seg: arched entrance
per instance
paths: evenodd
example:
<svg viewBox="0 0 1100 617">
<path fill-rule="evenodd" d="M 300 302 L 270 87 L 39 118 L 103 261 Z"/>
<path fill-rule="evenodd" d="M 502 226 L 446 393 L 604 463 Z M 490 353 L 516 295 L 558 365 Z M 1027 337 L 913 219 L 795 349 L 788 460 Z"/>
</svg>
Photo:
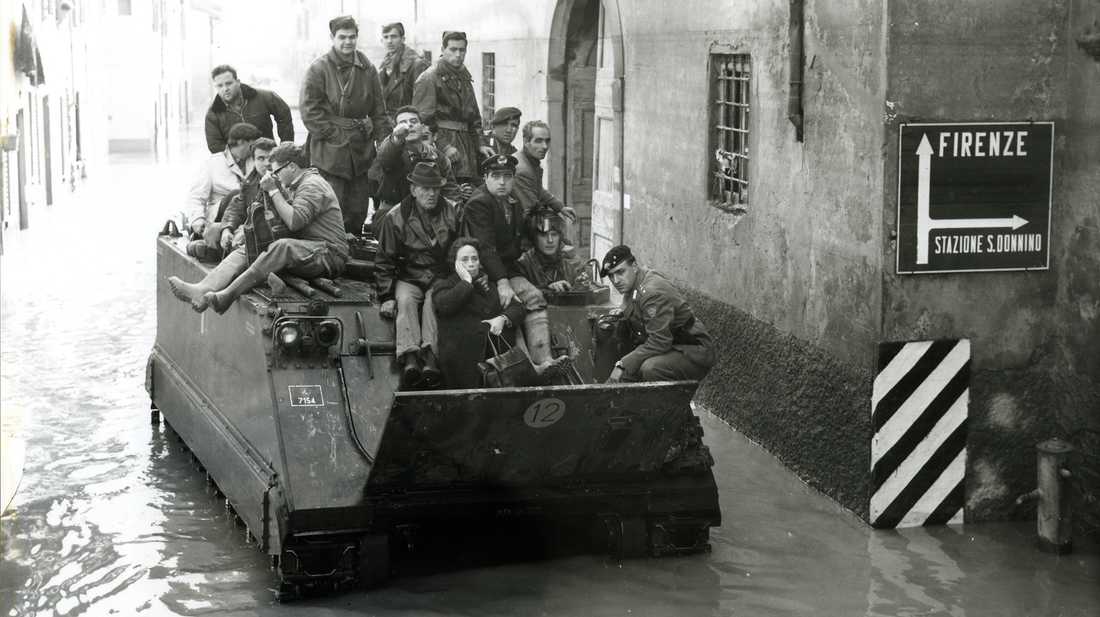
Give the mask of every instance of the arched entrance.
<svg viewBox="0 0 1100 617">
<path fill-rule="evenodd" d="M 622 112 L 623 64 L 622 33 L 618 0 L 558 0 L 551 28 L 547 85 L 548 104 L 553 146 L 550 153 L 551 190 L 577 210 L 580 227 L 579 256 L 600 258 L 612 246 L 622 242 L 622 206 L 623 116 Z"/>
</svg>

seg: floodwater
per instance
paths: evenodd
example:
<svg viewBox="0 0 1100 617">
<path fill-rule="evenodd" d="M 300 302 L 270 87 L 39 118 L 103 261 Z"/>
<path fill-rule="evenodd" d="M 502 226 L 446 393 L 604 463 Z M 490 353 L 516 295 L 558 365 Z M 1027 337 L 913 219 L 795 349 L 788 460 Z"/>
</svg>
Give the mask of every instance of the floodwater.
<svg viewBox="0 0 1100 617">
<path fill-rule="evenodd" d="M 186 454 L 161 426 L 151 426 L 143 383 L 145 360 L 154 340 L 154 232 L 185 189 L 196 158 L 160 164 L 131 157 L 114 160 L 66 203 L 38 210 L 29 230 L 9 235 L 2 263 L 0 331 L 2 409 L 5 429 L 22 433 L 26 455 L 24 476 L 12 507 L 0 520 L 0 615 L 587 615 L 604 616 L 725 615 L 1021 615 L 1100 616 L 1100 552 L 1093 546 L 1059 558 L 1033 549 L 1033 524 L 992 524 L 876 532 L 791 476 L 775 459 L 707 413 L 700 411 L 716 463 L 724 525 L 712 532 L 712 553 L 690 557 L 618 562 L 598 555 L 465 569 L 396 579 L 385 589 L 277 605 L 267 559 L 247 541 Z"/>
</svg>

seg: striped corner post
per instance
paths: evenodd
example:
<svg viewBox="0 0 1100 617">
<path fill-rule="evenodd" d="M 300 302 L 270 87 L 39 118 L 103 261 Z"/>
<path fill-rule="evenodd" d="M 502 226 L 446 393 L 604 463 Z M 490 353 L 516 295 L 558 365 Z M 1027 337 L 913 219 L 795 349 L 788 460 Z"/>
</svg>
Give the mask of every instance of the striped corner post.
<svg viewBox="0 0 1100 617">
<path fill-rule="evenodd" d="M 970 343 L 967 339 L 880 344 L 877 371 L 873 386 L 872 403 L 873 434 L 871 447 L 872 487 L 870 521 L 875 528 L 891 528 L 962 523 L 964 514 L 964 479 L 966 460 Z"/>
</svg>

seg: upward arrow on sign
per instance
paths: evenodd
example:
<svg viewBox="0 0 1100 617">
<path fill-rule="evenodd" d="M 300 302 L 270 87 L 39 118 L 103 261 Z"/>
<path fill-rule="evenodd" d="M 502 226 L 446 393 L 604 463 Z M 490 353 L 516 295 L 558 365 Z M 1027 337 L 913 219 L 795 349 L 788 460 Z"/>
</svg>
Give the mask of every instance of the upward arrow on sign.
<svg viewBox="0 0 1100 617">
<path fill-rule="evenodd" d="M 924 133 L 916 150 L 918 158 L 917 223 L 917 264 L 928 264 L 928 250 L 931 231 L 935 229 L 986 228 L 1010 228 L 1014 230 L 1028 224 L 1027 220 L 1014 214 L 1010 217 L 1004 218 L 932 219 L 929 213 L 931 165 L 933 150 L 928 139 Z"/>
</svg>

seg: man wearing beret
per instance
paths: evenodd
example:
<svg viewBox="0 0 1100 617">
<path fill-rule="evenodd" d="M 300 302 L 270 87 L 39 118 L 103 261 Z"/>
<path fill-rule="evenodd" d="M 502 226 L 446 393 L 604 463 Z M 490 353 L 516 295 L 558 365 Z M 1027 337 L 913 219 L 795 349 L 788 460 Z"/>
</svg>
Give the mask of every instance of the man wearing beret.
<svg viewBox="0 0 1100 617">
<path fill-rule="evenodd" d="M 351 16 L 333 18 L 329 24 L 332 42 L 329 52 L 315 60 L 307 70 L 301 93 L 300 106 L 302 119 L 309 132 L 308 144 L 311 162 L 335 191 L 343 212 L 345 232 L 360 234 L 368 210 L 370 193 L 368 173 L 376 154 L 375 146 L 389 131 L 389 122 L 377 70 L 365 56 L 357 50 L 358 25 Z"/>
<path fill-rule="evenodd" d="M 482 136 L 482 145 L 485 158 L 494 154 L 516 155 L 517 149 L 512 144 L 519 130 L 521 115 L 521 111 L 514 107 L 504 107 L 497 110 L 492 118 L 490 131 Z M 492 153 L 486 152 L 484 148 L 490 149 Z"/>
<path fill-rule="evenodd" d="M 382 26 L 382 41 L 387 52 L 379 67 L 380 80 L 387 109 L 391 112 L 411 104 L 414 84 L 421 73 L 428 67 L 428 63 L 412 49 L 405 45 L 405 30 L 402 22 L 394 22 Z"/>
<path fill-rule="evenodd" d="M 386 213 L 381 223 L 379 237 L 379 250 L 376 257 L 376 277 L 382 316 L 396 319 L 396 350 L 402 370 L 402 385 L 407 389 L 413 387 L 422 379 L 425 386 L 436 386 L 441 378 L 435 353 L 438 343 L 437 324 L 429 290 L 437 278 L 445 278 L 452 270 L 446 256 L 451 243 L 457 236 L 458 219 L 455 205 L 439 193 L 447 182 L 434 162 L 418 162 L 408 176 L 411 194 Z"/>
<path fill-rule="evenodd" d="M 436 135 L 436 145 L 452 162 L 457 180 L 461 183 L 468 182 L 475 183 L 479 180 L 478 159 L 482 121 L 472 82 L 472 77 L 464 65 L 467 48 L 467 38 L 464 32 L 445 31 L 442 38 L 442 55 L 437 63 L 423 72 L 415 83 L 412 105 L 420 111 L 422 122 L 430 127 Z"/>
<path fill-rule="evenodd" d="M 506 306 L 515 297 L 528 309 L 523 326 L 531 361 L 540 375 L 568 360 L 567 356 L 553 358 L 550 343 L 550 335 L 545 296 L 518 270 L 517 262 L 522 252 L 522 241 L 528 229 L 524 208 L 513 192 L 516 166 L 516 157 L 501 154 L 488 158 L 481 166 L 485 183 L 473 192 L 464 209 L 464 225 L 467 235 L 477 238 L 481 244 L 480 255 L 481 265 L 490 282 L 495 285 L 502 306 Z"/>
<path fill-rule="evenodd" d="M 629 325 L 632 332 L 641 333 L 643 340 L 635 349 L 618 360 L 607 381 L 611 383 L 622 381 L 652 381 L 701 380 L 709 371 L 715 361 L 712 339 L 678 289 L 661 274 L 638 264 L 629 247 L 622 245 L 612 248 L 605 256 L 602 264 L 601 275 L 609 278 L 616 289 L 623 297 L 623 318 Z"/>
</svg>

